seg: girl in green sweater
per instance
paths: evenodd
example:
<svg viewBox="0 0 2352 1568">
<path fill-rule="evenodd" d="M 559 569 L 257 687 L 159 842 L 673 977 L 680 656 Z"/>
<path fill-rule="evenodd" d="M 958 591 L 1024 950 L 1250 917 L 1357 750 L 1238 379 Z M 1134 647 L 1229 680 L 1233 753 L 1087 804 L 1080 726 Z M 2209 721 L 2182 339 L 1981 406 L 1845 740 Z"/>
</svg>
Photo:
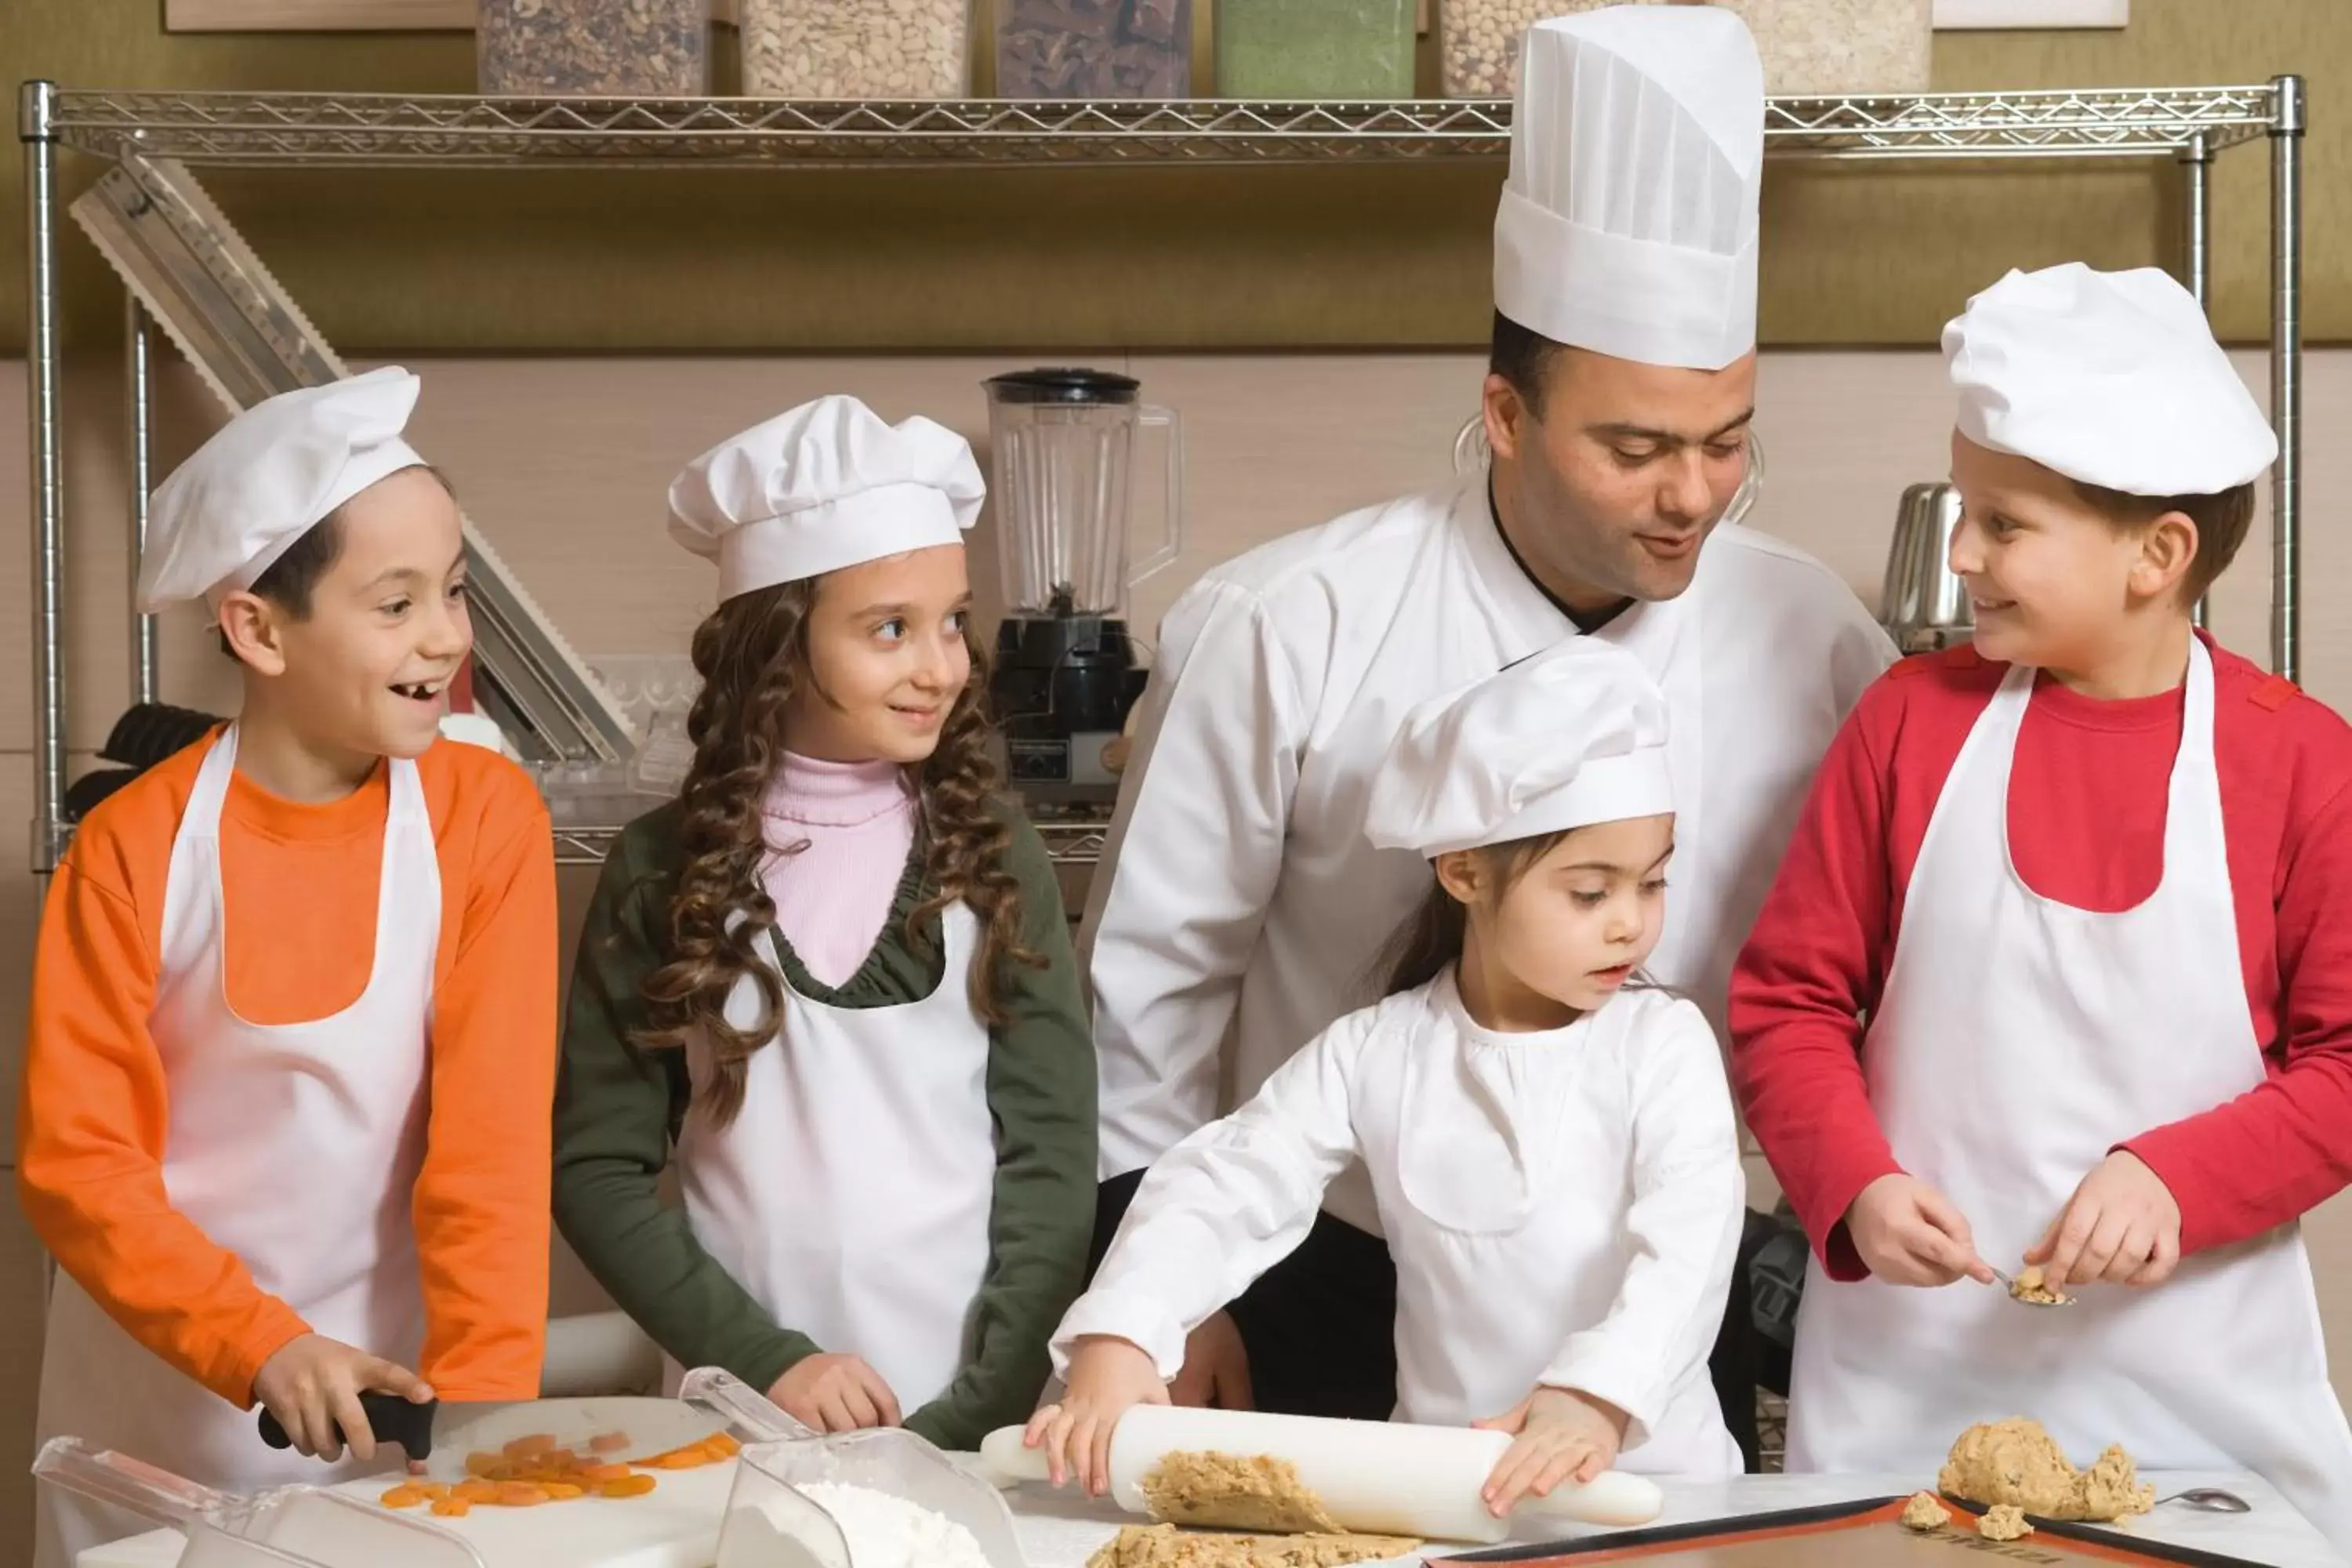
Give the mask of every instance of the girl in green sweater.
<svg viewBox="0 0 2352 1568">
<path fill-rule="evenodd" d="M 672 534 L 719 564 L 721 602 L 693 640 L 703 687 L 688 722 L 697 754 L 680 798 L 628 826 L 606 864 L 583 933 L 568 1005 L 555 1124 L 554 1217 L 589 1269 L 677 1364 L 723 1366 L 820 1431 L 901 1424 L 951 1449 L 1028 1415 L 1048 1374 L 1048 1336 L 1081 1285 L 1095 1201 L 1096 1079 L 1079 981 L 1053 869 L 1034 828 L 996 798 L 961 537 L 982 502 L 981 477 L 963 440 L 924 419 L 889 427 L 852 397 L 809 404 L 727 441 L 689 466 L 670 489 Z M 665 1205 L 656 1184 L 674 1164 L 683 1207 Z"/>
</svg>

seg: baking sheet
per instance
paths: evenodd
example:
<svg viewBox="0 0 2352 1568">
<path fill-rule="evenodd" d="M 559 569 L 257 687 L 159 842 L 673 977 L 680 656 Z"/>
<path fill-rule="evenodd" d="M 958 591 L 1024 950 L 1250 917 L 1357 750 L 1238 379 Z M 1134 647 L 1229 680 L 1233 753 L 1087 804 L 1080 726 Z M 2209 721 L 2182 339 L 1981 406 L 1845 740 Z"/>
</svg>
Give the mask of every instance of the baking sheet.
<svg viewBox="0 0 2352 1568">
<path fill-rule="evenodd" d="M 1639 1563 L 1656 1568 L 1958 1568 L 1990 1557 L 2002 1562 L 2064 1568 L 2076 1564 L 2185 1564 L 2196 1568 L 2263 1568 L 2258 1562 L 2189 1548 L 2120 1540 L 2110 1532 L 2036 1520 L 2037 1534 L 2011 1543 L 1983 1541 L 1970 1521 L 1927 1534 L 1906 1530 L 1898 1521 L 1906 1500 L 1897 1498 L 1622 1533 L 1582 1543 L 1497 1549 L 1449 1560 L 1465 1563 L 1512 1563 L 1526 1568 L 1588 1568 L 1605 1563 Z"/>
</svg>

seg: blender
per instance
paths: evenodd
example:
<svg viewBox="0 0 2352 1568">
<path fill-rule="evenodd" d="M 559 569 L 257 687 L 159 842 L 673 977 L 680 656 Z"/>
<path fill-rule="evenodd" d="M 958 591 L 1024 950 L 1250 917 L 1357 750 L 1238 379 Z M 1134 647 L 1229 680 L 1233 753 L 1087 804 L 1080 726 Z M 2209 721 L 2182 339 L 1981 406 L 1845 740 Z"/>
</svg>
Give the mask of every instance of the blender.
<svg viewBox="0 0 2352 1568">
<path fill-rule="evenodd" d="M 1066 806 L 1108 806 L 1117 796 L 1118 758 L 1111 749 L 1145 683 L 1125 618 L 1127 590 L 1175 560 L 1181 545 L 1181 433 L 1173 411 L 1141 404 L 1134 378 L 1087 368 L 1042 368 L 988 380 L 993 495 L 1004 602 L 991 694 L 1005 747 L 1008 781 L 1029 803 Z M 1148 556 L 1130 563 L 1131 464 L 1136 431 L 1145 427 L 1167 427 L 1165 538 Z"/>
</svg>

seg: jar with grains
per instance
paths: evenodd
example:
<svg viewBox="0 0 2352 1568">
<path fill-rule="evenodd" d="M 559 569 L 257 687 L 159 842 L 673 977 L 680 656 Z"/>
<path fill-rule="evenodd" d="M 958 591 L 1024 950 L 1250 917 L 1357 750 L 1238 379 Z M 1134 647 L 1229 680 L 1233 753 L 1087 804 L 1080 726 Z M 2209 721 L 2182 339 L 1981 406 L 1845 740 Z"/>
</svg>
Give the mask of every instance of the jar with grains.
<svg viewBox="0 0 2352 1568">
<path fill-rule="evenodd" d="M 740 30 L 744 91 L 751 96 L 794 99 L 932 100 L 961 97 L 969 90 L 971 0 L 742 0 Z"/>
<path fill-rule="evenodd" d="M 1003 99 L 1171 99 L 1190 96 L 1192 47 L 1192 0 L 996 0 L 996 94 Z"/>
<path fill-rule="evenodd" d="M 1385 99 L 1412 97 L 1414 87 L 1416 0 L 1217 0 L 1213 19 L 1217 93 L 1226 99 Z"/>
<path fill-rule="evenodd" d="M 709 91 L 709 30 L 708 0 L 479 0 L 476 27 L 478 89 L 488 95 L 614 95 L 656 97 L 698 97 Z"/>
<path fill-rule="evenodd" d="M 1709 0 L 1740 16 L 1756 37 L 1769 93 L 1796 96 L 1837 96 L 1918 93 L 1929 88 L 1933 0 Z M 1627 0 L 1443 0 L 1441 48 L 1444 93 L 1458 97 L 1505 97 L 1515 91 L 1518 48 L 1525 30 L 1538 19 L 1591 10 Z M 1688 4 L 1693 0 L 1632 0 L 1643 4 Z"/>
</svg>

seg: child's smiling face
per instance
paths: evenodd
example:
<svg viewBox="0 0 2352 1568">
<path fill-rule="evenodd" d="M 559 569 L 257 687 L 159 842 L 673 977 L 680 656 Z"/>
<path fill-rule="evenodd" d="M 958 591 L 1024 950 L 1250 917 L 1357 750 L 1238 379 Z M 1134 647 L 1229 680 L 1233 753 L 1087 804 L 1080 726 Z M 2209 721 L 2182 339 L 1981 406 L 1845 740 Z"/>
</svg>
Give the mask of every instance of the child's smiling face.
<svg viewBox="0 0 2352 1568">
<path fill-rule="evenodd" d="M 2182 566 L 2177 539 L 2164 540 L 2168 523 L 2175 532 L 2186 522 L 2174 512 L 2147 530 L 2120 526 L 2103 513 L 2067 478 L 2027 458 L 1989 449 L 1954 433 L 1951 476 L 1960 493 L 1963 512 L 1949 548 L 1949 566 L 1967 584 L 1975 620 L 1974 647 L 1988 659 L 2067 672 L 2095 668 L 2124 641 L 2135 614 L 2177 584 Z"/>
<path fill-rule="evenodd" d="M 310 589 L 307 605 L 288 606 L 252 593 L 231 594 L 219 613 L 233 649 L 254 675 L 269 682 L 269 702 L 312 752 L 359 758 L 418 756 L 436 742 L 447 688 L 471 648 L 472 635 L 465 595 L 466 563 L 460 514 L 443 482 L 427 468 L 413 468 L 393 474 L 351 498 L 327 524 L 336 529 L 335 558 Z"/>
<path fill-rule="evenodd" d="M 833 761 L 919 763 L 931 756 L 956 700 L 971 679 L 971 660 L 965 632 L 971 600 L 963 545 L 957 543 L 924 548 L 829 573 L 821 580 L 806 629 L 810 677 L 793 694 L 784 717 L 787 745 L 800 754 Z"/>
</svg>

